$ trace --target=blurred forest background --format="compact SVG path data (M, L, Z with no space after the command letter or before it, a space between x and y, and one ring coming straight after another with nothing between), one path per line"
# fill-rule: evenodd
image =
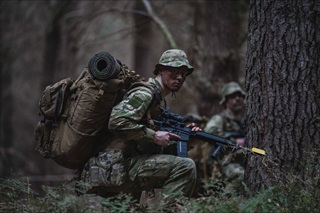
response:
M253 201L265 211L264 204L269 204L280 208L284 207L290 210L285 212L311 212L305 209L319 209L317 199L319 195L320 175L320 47L320 0L283 0L279 1L259 0L112 0L63 1L53 0L41 1L5 0L0 2L0 79L1 83L0 96L0 178L21 176L28 177L28 186L54 184L74 177L75 171L63 168L51 160L44 159L35 151L34 129L39 120L38 113L38 102L41 94L46 86L68 77L76 79L93 55L98 52L106 51L146 78L153 77L152 72L163 51L172 48L184 49L195 69L175 98L168 98L169 106L173 112L183 115L191 113L208 118L221 110L219 92L224 83L237 80L246 90L246 143L248 147L258 147L266 151L266 156L248 154L245 175L245 183L251 193L277 186L293 185L294 190L284 189L284 194L280 193L279 200L262 195L261 201Z
M180 48L186 52L195 71L185 84L182 90L178 92L175 100L168 99L169 105L173 112L183 115L194 113L208 118L221 109L219 105L219 91L223 84L230 81L237 81L244 86L245 61L249 0L216 0L212 1L198 0L172 0L150 1L145 0L97 1L59 1L55 0L39 1L26 1L0 1L1 38L1 56L0 60L1 68L0 112L1 118L0 149L0 173L2 178L18 174L30 177L31 181L41 181L48 182L60 180L74 174L75 171L65 169L52 161L44 159L34 149L34 128L39 120L38 113L38 103L40 95L46 86L67 77L76 78L87 64L90 58L97 52L106 51L146 78L153 77L152 71L163 51L172 48Z

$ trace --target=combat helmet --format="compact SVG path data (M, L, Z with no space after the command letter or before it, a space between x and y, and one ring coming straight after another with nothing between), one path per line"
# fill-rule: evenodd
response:
M189 63L186 53L182 50L178 49L169 49L164 52L160 58L158 65L157 63L153 72L156 76L158 73L159 69L161 66L178 67L186 66L188 69L188 75L192 73L193 72L193 68Z
M225 84L223 88L221 90L220 94L222 98L222 100L218 103L221 105L223 105L226 100L226 96L230 95L234 93L239 92L244 96L247 94L242 90L242 89L238 83L234 82L230 82L226 84Z

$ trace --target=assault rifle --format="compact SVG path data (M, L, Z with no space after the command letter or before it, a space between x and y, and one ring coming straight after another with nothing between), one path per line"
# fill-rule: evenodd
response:
M195 139L207 142L212 145L218 146L212 154L210 158L215 158L219 151L224 147L230 147L234 149L245 149L258 154L265 155L267 154L264 150L256 148L249 149L238 145L233 143L229 140L225 138L207 133L202 131L196 132L191 131L191 128L186 126L184 117L173 113L166 109L162 110L162 114L160 120L152 120L154 124L158 127L160 131L165 131L179 135L180 139L176 142L177 146L177 155L181 157L188 157L188 143L189 139Z

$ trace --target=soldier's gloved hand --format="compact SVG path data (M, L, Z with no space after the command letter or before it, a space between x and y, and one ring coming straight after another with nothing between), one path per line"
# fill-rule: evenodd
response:
M180 136L169 132L163 131L156 131L155 136L154 143L155 143L163 147L169 146L168 145L168 144L170 141L180 139Z

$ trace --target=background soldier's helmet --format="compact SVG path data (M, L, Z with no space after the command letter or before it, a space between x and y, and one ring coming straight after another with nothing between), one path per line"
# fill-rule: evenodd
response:
M176 49L171 49L166 51L165 51L160 58L159 63L160 64L156 64L155 69L153 72L156 76L157 75L159 70L162 67L160 66L179 67L185 66L187 67L189 72L188 75L192 73L193 69L193 68L189 63L186 53L182 50Z
M222 105L223 105L226 100L226 96L230 95L234 93L239 92L244 96L247 94L242 90L242 89L238 83L234 82L229 82L231 83L225 84L220 93L220 94L222 98L223 99L219 102L221 106Z

